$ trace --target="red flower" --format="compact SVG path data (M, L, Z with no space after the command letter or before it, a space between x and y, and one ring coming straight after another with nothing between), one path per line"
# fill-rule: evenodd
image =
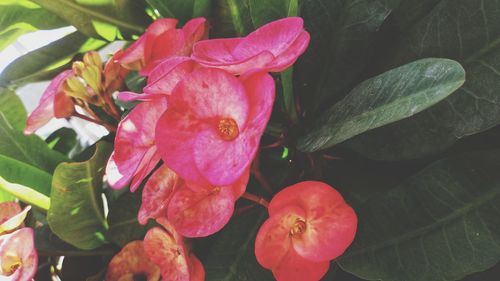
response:
M255 73L244 79L239 79L224 71L216 69L198 68L186 76L178 83L169 99L169 109L161 116L156 128L156 141L159 152L166 165L176 172L182 178L189 182L204 184L208 181L211 185L222 186L231 184L239 178L248 167L254 156L258 147L261 136L270 117L275 94L274 81L268 73Z
M127 49L119 61L124 66L132 70L140 70L141 75L146 76L163 60L175 56L190 56L193 44L197 41L206 38L207 34L206 25L206 20L203 18L195 18L186 23L182 29L176 29L177 19L166 18L160 19L151 24L143 35Z
M63 89L63 84L65 80L73 75L72 70L66 70L55 77L44 92L36 109L28 116L26 127L24 131L25 134L31 134L49 122L53 118L65 118L70 116L74 113L75 107L72 98L66 95Z
M168 281L200 281L204 280L205 273L202 264L195 255L193 255L185 245L183 239L166 219L160 217L157 221L164 227L155 227L150 229L147 233L144 239L144 248L150 260L157 264L160 268L163 280Z
M355 213L338 192L328 185L320 182L306 181L288 187L276 194L270 203L268 209L270 217L261 227L257 235L255 246L255 252L258 262L264 267L272 270L276 279L289 281L298 280L318 280L327 272L330 261L341 255L353 241L357 225L357 218Z
M20 205L16 202L2 202L0 205L0 234L11 232L19 228L24 226L23 223L26 217L28 212L31 208L31 206L26 207L22 211Z
M143 180L155 167L160 160L160 156L158 155L154 137L157 121L167 107L166 99L160 98L151 101L138 104L120 123L116 133L114 150L107 164L106 171L108 182L112 187L118 189L124 187L132 180L130 191L135 191Z
M298 17L289 17L272 22L261 27L243 38L231 38L208 40L200 41L193 46L193 51L192 58L203 66L221 68L238 75L253 70L260 70L274 72L278 72L282 71L293 64L298 57L305 51L309 43L310 37L308 32L303 29L303 20Z
M23 228L11 233L0 235L0 280L13 281L25 281L32 280L37 271L38 257L34 244L34 236L32 228Z

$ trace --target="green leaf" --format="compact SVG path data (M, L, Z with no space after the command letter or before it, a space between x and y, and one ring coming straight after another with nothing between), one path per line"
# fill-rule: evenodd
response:
M270 280L274 280L272 273L259 265L255 257L254 250L255 239L257 232L267 215L265 211L259 209L250 211L246 213L233 217L228 225L226 226L215 236L214 241L210 242L210 250L207 256L202 259L205 269L207 281L257 280L262 281Z
M122 247L129 242L135 240L142 240L147 231L148 227L140 225L137 219L137 215L140 208L141 200L141 192L132 193L128 192L118 198L110 207L108 218L109 228L107 234L107 239Z
M19 184L30 187L36 191L48 196L50 195L52 178L51 174L32 166L27 164L3 155L0 155L0 176L6 180L13 183Z
M50 148L63 154L71 158L75 153L79 152L82 148L77 138L77 135L75 131L69 128L64 127L55 131L50 135L45 140L48 144Z
M18 58L8 65L0 74L0 85L19 86L26 83L49 79L56 75L64 69L69 67L67 64L75 54L93 49L97 49L105 44L105 42L93 39L90 39L86 36L78 32L74 32L45 46L28 53Z
M4 116L0 112L0 155L12 158L43 170L50 173L55 169L56 165L63 161L68 160L65 156L59 153L49 149L46 143L36 135L26 136L21 132L14 129L9 125Z
M24 106L20 98L12 91L5 89L0 89L0 111L4 116L7 120L10 125L15 129L19 131L23 130L26 124L27 114Z
M4 0L0 2L0 51L13 42L21 35L23 34L41 29L45 30L48 29L53 29L65 26L67 26L67 24L59 18L51 14L37 5L27 0L20 0L14 1Z
M19 184L13 183L7 181L0 175L0 190L8 193L12 195L22 201L30 205L34 206L43 210L48 210L50 206L50 198L39 192L35 190L30 187Z
M319 112L322 112L324 107L330 105L339 100L344 96L357 84L365 79L361 76L367 66L370 66L370 58L374 51L373 46L375 42L380 28L392 10L393 4L380 0L362 0L358 1L346 0L302 0L300 7L300 14L304 19L306 30L311 34L311 40L307 52L302 55L294 66L295 78L295 93L301 97L301 108L309 118L315 118Z
M64 0L33 0L33 1L52 13L60 17L70 24L74 26L81 32L91 37L99 38L103 38L109 41L114 41L121 32L127 35L137 35L143 33L149 22L145 12L145 6L144 1L131 0L115 1L86 1Z
M498 92L500 85L500 12L500 4L495 1L467 0L441 1L424 17L420 20L397 42L397 46L386 56L381 56L379 66L390 67L422 57L436 56L449 58L459 61L465 68L467 75L467 81L459 91L434 107L403 121L371 132L348 143L349 147L370 158L385 160L397 160L421 158L440 152L454 144L458 139L482 132L500 124L500 96Z
M87 250L96 248L105 243L104 233L107 228L107 224L104 214L102 196L103 177L106 163L112 148L110 144L104 143L99 143L92 158L85 162L71 163L61 163L55 170L53 177L51 197L51 206L48 213L47 220L52 231L60 238L64 241L78 248Z
M253 31L253 27L248 0L213 0L212 16L210 22L213 26L213 31L210 36L214 38L219 37L244 36Z
M249 0L249 5L253 24L255 28L257 28L269 22L289 16L294 16L298 15L298 0Z
M395 188L377 197L373 198L356 210L359 218L358 230L354 243L338 261L343 269L365 279L391 281L447 281L458 280L471 273L481 271L493 266L500 260L500 180L500 150L464 154L436 162Z
M168 18L175 18L179 20L181 25L189 20L196 17L206 17L210 15L211 0L146 0L147 3L154 9L163 17Z
M315 122L317 126L308 134L299 140L298 145L299 149L310 152L330 147L362 133L411 116L435 104L452 93L464 83L465 73L462 67L456 62L446 59L423 59L397 68L365 81L352 90L347 96L324 113L322 119Z

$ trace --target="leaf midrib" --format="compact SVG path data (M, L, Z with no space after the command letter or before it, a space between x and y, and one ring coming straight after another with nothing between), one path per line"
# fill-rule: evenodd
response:
M500 189L494 188L487 193L477 197L469 204L455 210L450 214L428 225L418 228L414 231L400 235L390 239L386 240L379 244L372 245L358 250L351 253L348 253L338 260L342 261L344 259L349 258L369 252L381 250L381 249L399 244L404 241L408 241L421 236L421 234L428 233L433 231L473 211L500 195Z

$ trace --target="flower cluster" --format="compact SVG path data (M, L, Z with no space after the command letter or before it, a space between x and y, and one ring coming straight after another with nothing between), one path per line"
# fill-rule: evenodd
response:
M119 121L115 136L114 148L106 167L106 180L112 188L119 189L129 186L132 193L142 187L142 201L137 220L145 226L151 218L161 225L149 229L143 241L131 241L111 260L105 280L124 280L141 274L151 280L204 280L204 267L185 242L186 238L205 237L218 232L227 224L233 214L236 201L241 197L254 198L245 191L250 175L250 167L258 150L259 144L272 112L275 95L275 81L269 72L280 72L291 66L306 49L310 39L301 18L290 17L272 22L241 38L209 39L206 20L202 18L193 19L180 28L176 28L177 19L161 19L154 22L140 38L126 49L116 53L104 66L96 53L85 54L82 62L74 62L72 70L65 71L54 79L44 94L39 106L29 118L26 132L30 133L54 117L77 116L110 127L91 110L96 106ZM273 272L277 280L318 280L327 272L330 261L341 255L353 240L357 222L356 215L335 189L321 182L303 182L284 189L273 198L268 207L270 217L261 228L256 239L255 252L258 262ZM129 71L137 71L147 82L141 93L122 91L116 95L121 101L138 103L123 117L112 100L112 93L121 89L124 78Z
M32 280L37 271L38 257L34 243L34 234L32 228L24 227L23 223L30 208L28 205L23 211L17 202L4 202L0 204L0 280L25 281Z

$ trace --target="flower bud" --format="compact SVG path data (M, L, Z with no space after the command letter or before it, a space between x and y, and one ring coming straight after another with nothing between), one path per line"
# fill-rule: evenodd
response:
M66 95L69 96L74 97L74 98L86 101L90 101L90 95L87 90L85 86L80 79L75 77L72 77L67 79L63 85L63 88Z
M101 69L103 64L100 56L97 52L93 51L89 51L91 52L87 52L83 57L83 62L87 65L92 66L90 65L95 66L99 69Z
M101 73L101 69L94 65L87 65L82 73L81 77L82 77L87 84L95 93L100 93L101 91L101 79L102 75Z
M75 61L74 63L73 61L72 67L73 73L78 76L81 76L85 68L85 64L81 61Z

